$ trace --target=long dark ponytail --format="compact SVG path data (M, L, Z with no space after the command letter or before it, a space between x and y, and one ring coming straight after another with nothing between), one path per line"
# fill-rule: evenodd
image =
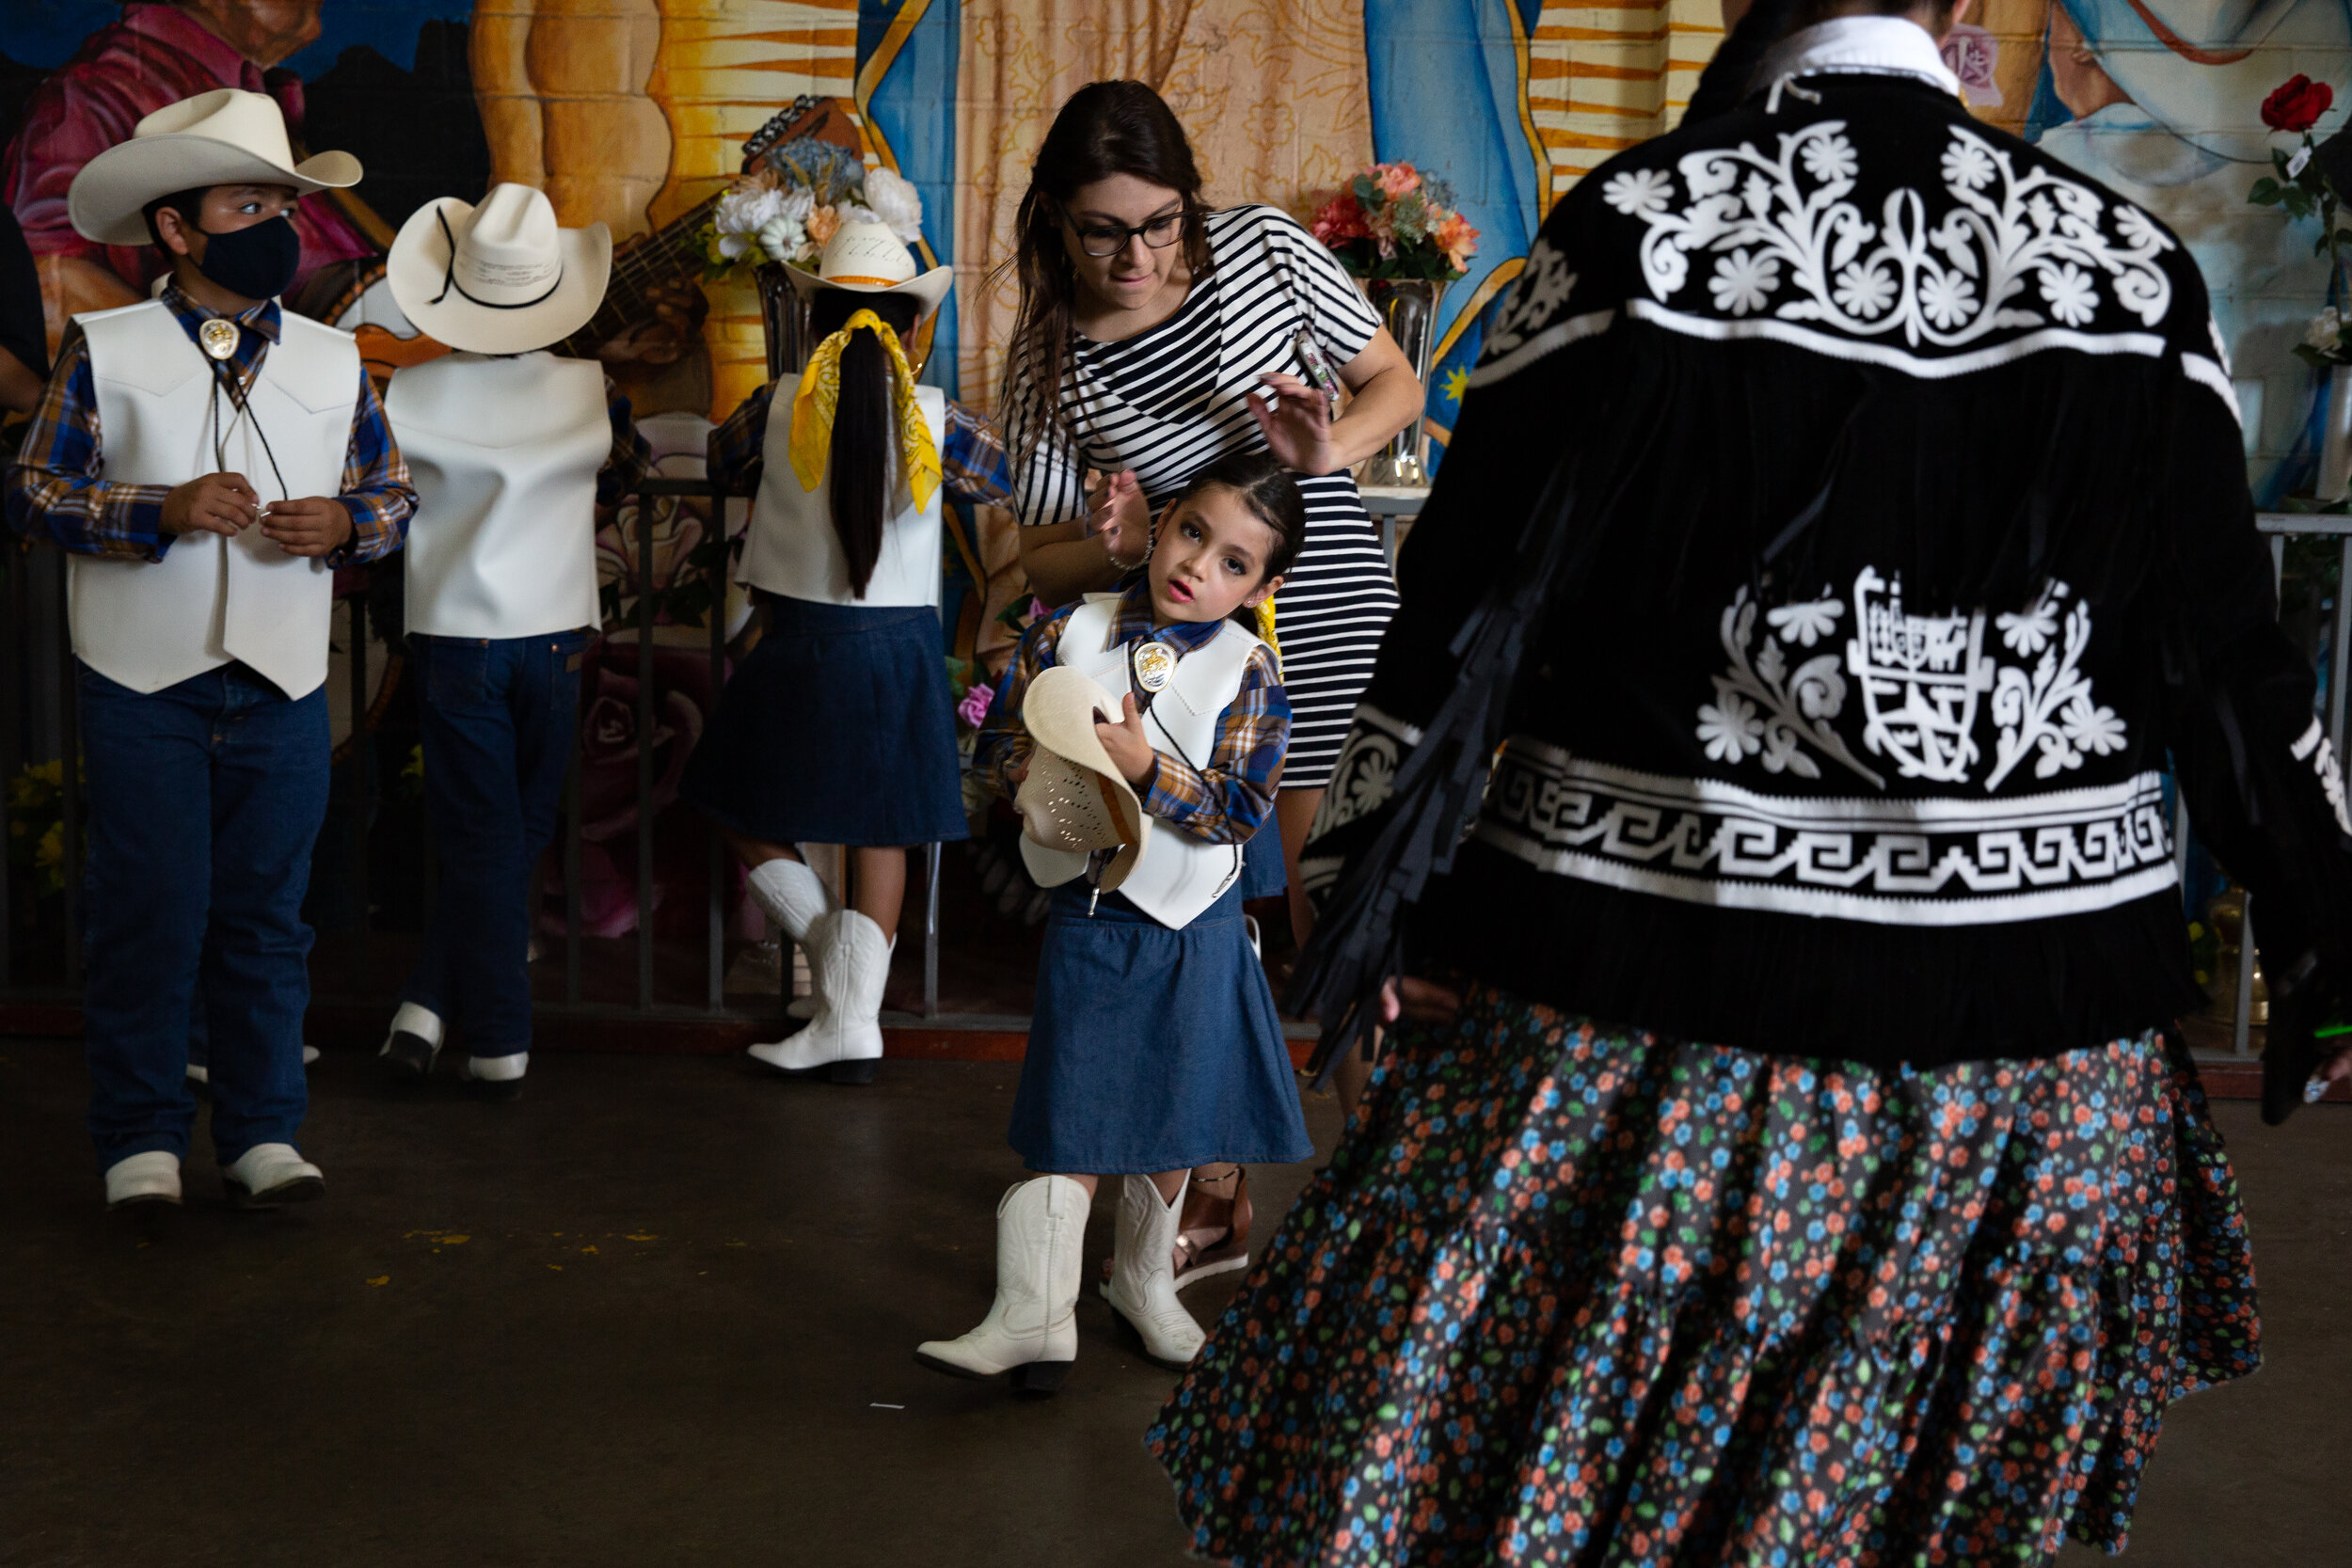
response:
M1030 184L1017 210L1015 253L1009 262L1020 286L1020 305L1007 359L1009 388L1026 382L1026 405L1006 410L1018 434L1017 461L1025 465L1047 436L1075 442L1076 431L1059 398L1068 357L1077 284L1059 225L1065 205L1083 186L1121 174L1173 190L1182 199L1184 214L1183 259L1195 281L1207 277L1213 266L1200 195L1202 181L1184 129L1160 95L1143 81L1119 80L1091 83L1074 92L1057 115L1033 161Z
M832 432L828 465L831 515L844 552L854 597L863 598L875 568L889 511L890 476L898 444L891 384L891 367L886 349L869 329L852 333L841 355L839 395ZM911 332L919 313L915 300L903 294L866 293L844 289L818 289L811 302L811 334L818 341L839 330L858 309L870 309L895 331Z

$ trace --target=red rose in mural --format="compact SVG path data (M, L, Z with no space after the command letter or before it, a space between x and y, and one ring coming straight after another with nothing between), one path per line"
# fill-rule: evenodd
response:
M2332 89L2325 84L2312 82L2308 76L2298 73L2276 89L2264 101L2260 110L2263 122L2273 130L2291 134L2309 131L2332 104Z

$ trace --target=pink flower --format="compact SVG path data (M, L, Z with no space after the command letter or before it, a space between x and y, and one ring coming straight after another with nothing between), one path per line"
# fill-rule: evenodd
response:
M985 683L975 681L956 708L958 718L966 724L976 729L982 724L993 704L993 689Z
M1407 163L1375 166L1376 183L1383 194L1392 200L1419 189L1421 178L1416 168Z
M1327 246L1369 236L1363 209L1351 193L1343 193L1323 205L1316 214L1310 228L1316 239Z

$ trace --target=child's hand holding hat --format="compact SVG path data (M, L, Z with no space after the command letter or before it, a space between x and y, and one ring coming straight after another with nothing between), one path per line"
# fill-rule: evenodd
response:
M1099 718L1093 727L1105 753L1120 774L1139 792L1146 792L1156 770L1158 756L1144 733L1141 712L1132 692L1122 698L1122 718L1115 722Z

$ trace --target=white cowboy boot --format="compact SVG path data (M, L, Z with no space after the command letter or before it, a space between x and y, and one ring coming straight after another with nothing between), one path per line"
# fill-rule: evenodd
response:
M1112 1279L1105 1295L1113 1307L1140 1337L1147 1357L1176 1369L1188 1365L1204 1341L1203 1331L1177 1298L1172 1263L1184 1195L1183 1186L1169 1202L1163 1203L1150 1177L1140 1175L1124 1176L1115 1225Z
M752 1046L751 1054L784 1072L801 1073L823 1069L834 1084L871 1084L884 1048L878 1018L895 942L884 939L878 924L855 910L842 910L818 921L811 932L821 960L815 967L818 1010L806 1028L776 1044Z
M1044 1176L1009 1188L998 1205L997 1286L993 1305L979 1325L956 1339L923 1342L914 1353L918 1363L953 1375L982 1379L1009 1370L1015 1392L1049 1394L1059 1386L1077 1353L1074 1304L1079 1291L1082 1239L1091 1197L1081 1183L1065 1176Z
M792 999L786 1008L788 1017L813 1019L819 1006L822 962L812 935L818 923L836 909L822 878L803 862L780 858L763 863L747 873L747 887L757 905L784 932L787 939L808 953L812 994ZM753 1053L767 1061L766 1053L781 1050L782 1041L751 1048Z

